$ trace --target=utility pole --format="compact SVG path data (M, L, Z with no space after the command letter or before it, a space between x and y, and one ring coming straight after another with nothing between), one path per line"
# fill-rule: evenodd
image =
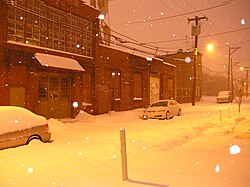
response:
M230 73L232 75L232 62L231 55L239 49L242 47L229 47L229 51L228 62L228 86L227 87L229 92L230 90L230 79L232 79L232 76L230 78ZM232 93L233 91L233 86L232 88Z
M195 106L196 96L196 86L197 72L196 72L198 49L198 36L201 32L201 25L199 25L199 21L203 19L209 20L208 19L206 16L201 17L195 16L195 18L194 18L189 19L188 17L188 23L192 22L190 21L195 21L195 25L193 27L192 25L192 30L191 35L194 36L195 36L195 46L193 51L194 53L194 72L193 87L192 104L192 106Z
M230 71L231 75L231 81L232 95L233 99L235 94L234 93L234 88L233 90L234 86L234 76L233 69L236 65L240 63L241 62L233 62L232 59L231 57L231 65L230 66L231 70L230 68L231 73Z
M248 70L246 70L246 97L248 97Z
M246 89L246 97L248 97L248 86L249 80L248 82L249 77L248 79L249 76L248 71L250 68L250 67L240 67L240 70L245 70L246 72L246 76L244 84L246 86L245 91Z

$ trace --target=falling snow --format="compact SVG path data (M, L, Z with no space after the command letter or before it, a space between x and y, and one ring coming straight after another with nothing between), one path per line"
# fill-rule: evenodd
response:
M241 152L241 149L238 145L234 145L230 147L230 153L233 154L237 154Z
M29 172L27 173L33 173L34 171L34 169L30 167L30 169L29 167L27 171Z
M220 172L220 166L217 164L215 168L215 172L218 173Z

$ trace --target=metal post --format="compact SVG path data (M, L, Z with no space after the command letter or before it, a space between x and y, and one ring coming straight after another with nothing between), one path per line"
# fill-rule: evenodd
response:
M120 130L120 138L121 154L122 170L122 177L123 181L127 180L128 178L127 165L127 161L126 146L126 139L125 130L126 129L122 128Z
M246 70L246 97L248 97L248 70Z
M228 63L228 91L230 91L230 73L232 76L232 62L231 55L239 49L242 47L229 47ZM230 51L233 50L232 52ZM232 80L232 77L231 78Z
M229 46L229 50L228 63L228 79L227 90L230 91L230 76L231 72L230 74L231 70L231 49Z
M233 80L234 82L233 78L234 80L233 71L233 66L232 57L231 60L230 64L231 68L231 83L232 95L233 99L234 97L234 87Z
M194 52L194 67L193 65L194 69L194 73L193 86L193 93L192 102L192 106L195 106L196 96L196 89L197 81L196 83L197 79L197 39L195 39L195 47L196 45ZM198 38L198 36L194 37L197 38Z

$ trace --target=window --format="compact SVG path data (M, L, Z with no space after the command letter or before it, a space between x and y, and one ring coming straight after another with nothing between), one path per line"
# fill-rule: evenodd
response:
M168 97L169 99L174 97L174 88L173 79L168 79Z
M92 34L93 30L92 28L94 24L90 21L84 18L75 15L71 13L67 13L61 10L45 5L42 0L16 0L16 6L11 5L13 4L8 4L8 40L31 44L32 45L40 46L69 52L89 56L93 56L93 38ZM28 10L27 12L22 10Z
M61 78L60 93L60 99L63 100L67 100L69 99L70 91L69 93L70 89L69 90L70 86L69 83L70 85L69 78L67 77L63 77Z
M25 7L25 0L16 0L16 3L18 6Z
M40 100L55 99L65 100L69 100L70 98L70 77L66 75L49 75L45 74L41 76L40 76L38 81L39 97ZM48 97L49 95L49 99Z
M50 76L49 79L49 97L52 99L57 99L59 96L59 92L58 94L59 88L59 82L58 77L54 76Z
M121 98L121 73L118 71L114 70L110 70L110 88L113 88L114 92L114 98L116 99Z

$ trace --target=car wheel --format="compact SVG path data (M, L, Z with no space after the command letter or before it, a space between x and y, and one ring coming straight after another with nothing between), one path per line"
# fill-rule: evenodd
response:
M177 116L181 116L182 112L180 108L178 111L178 112Z
M30 136L26 143L27 146L30 142L31 141L35 139L42 141L41 137L37 135L32 135L34 136Z
M170 112L168 110L166 113L166 119L169 120L170 118Z

